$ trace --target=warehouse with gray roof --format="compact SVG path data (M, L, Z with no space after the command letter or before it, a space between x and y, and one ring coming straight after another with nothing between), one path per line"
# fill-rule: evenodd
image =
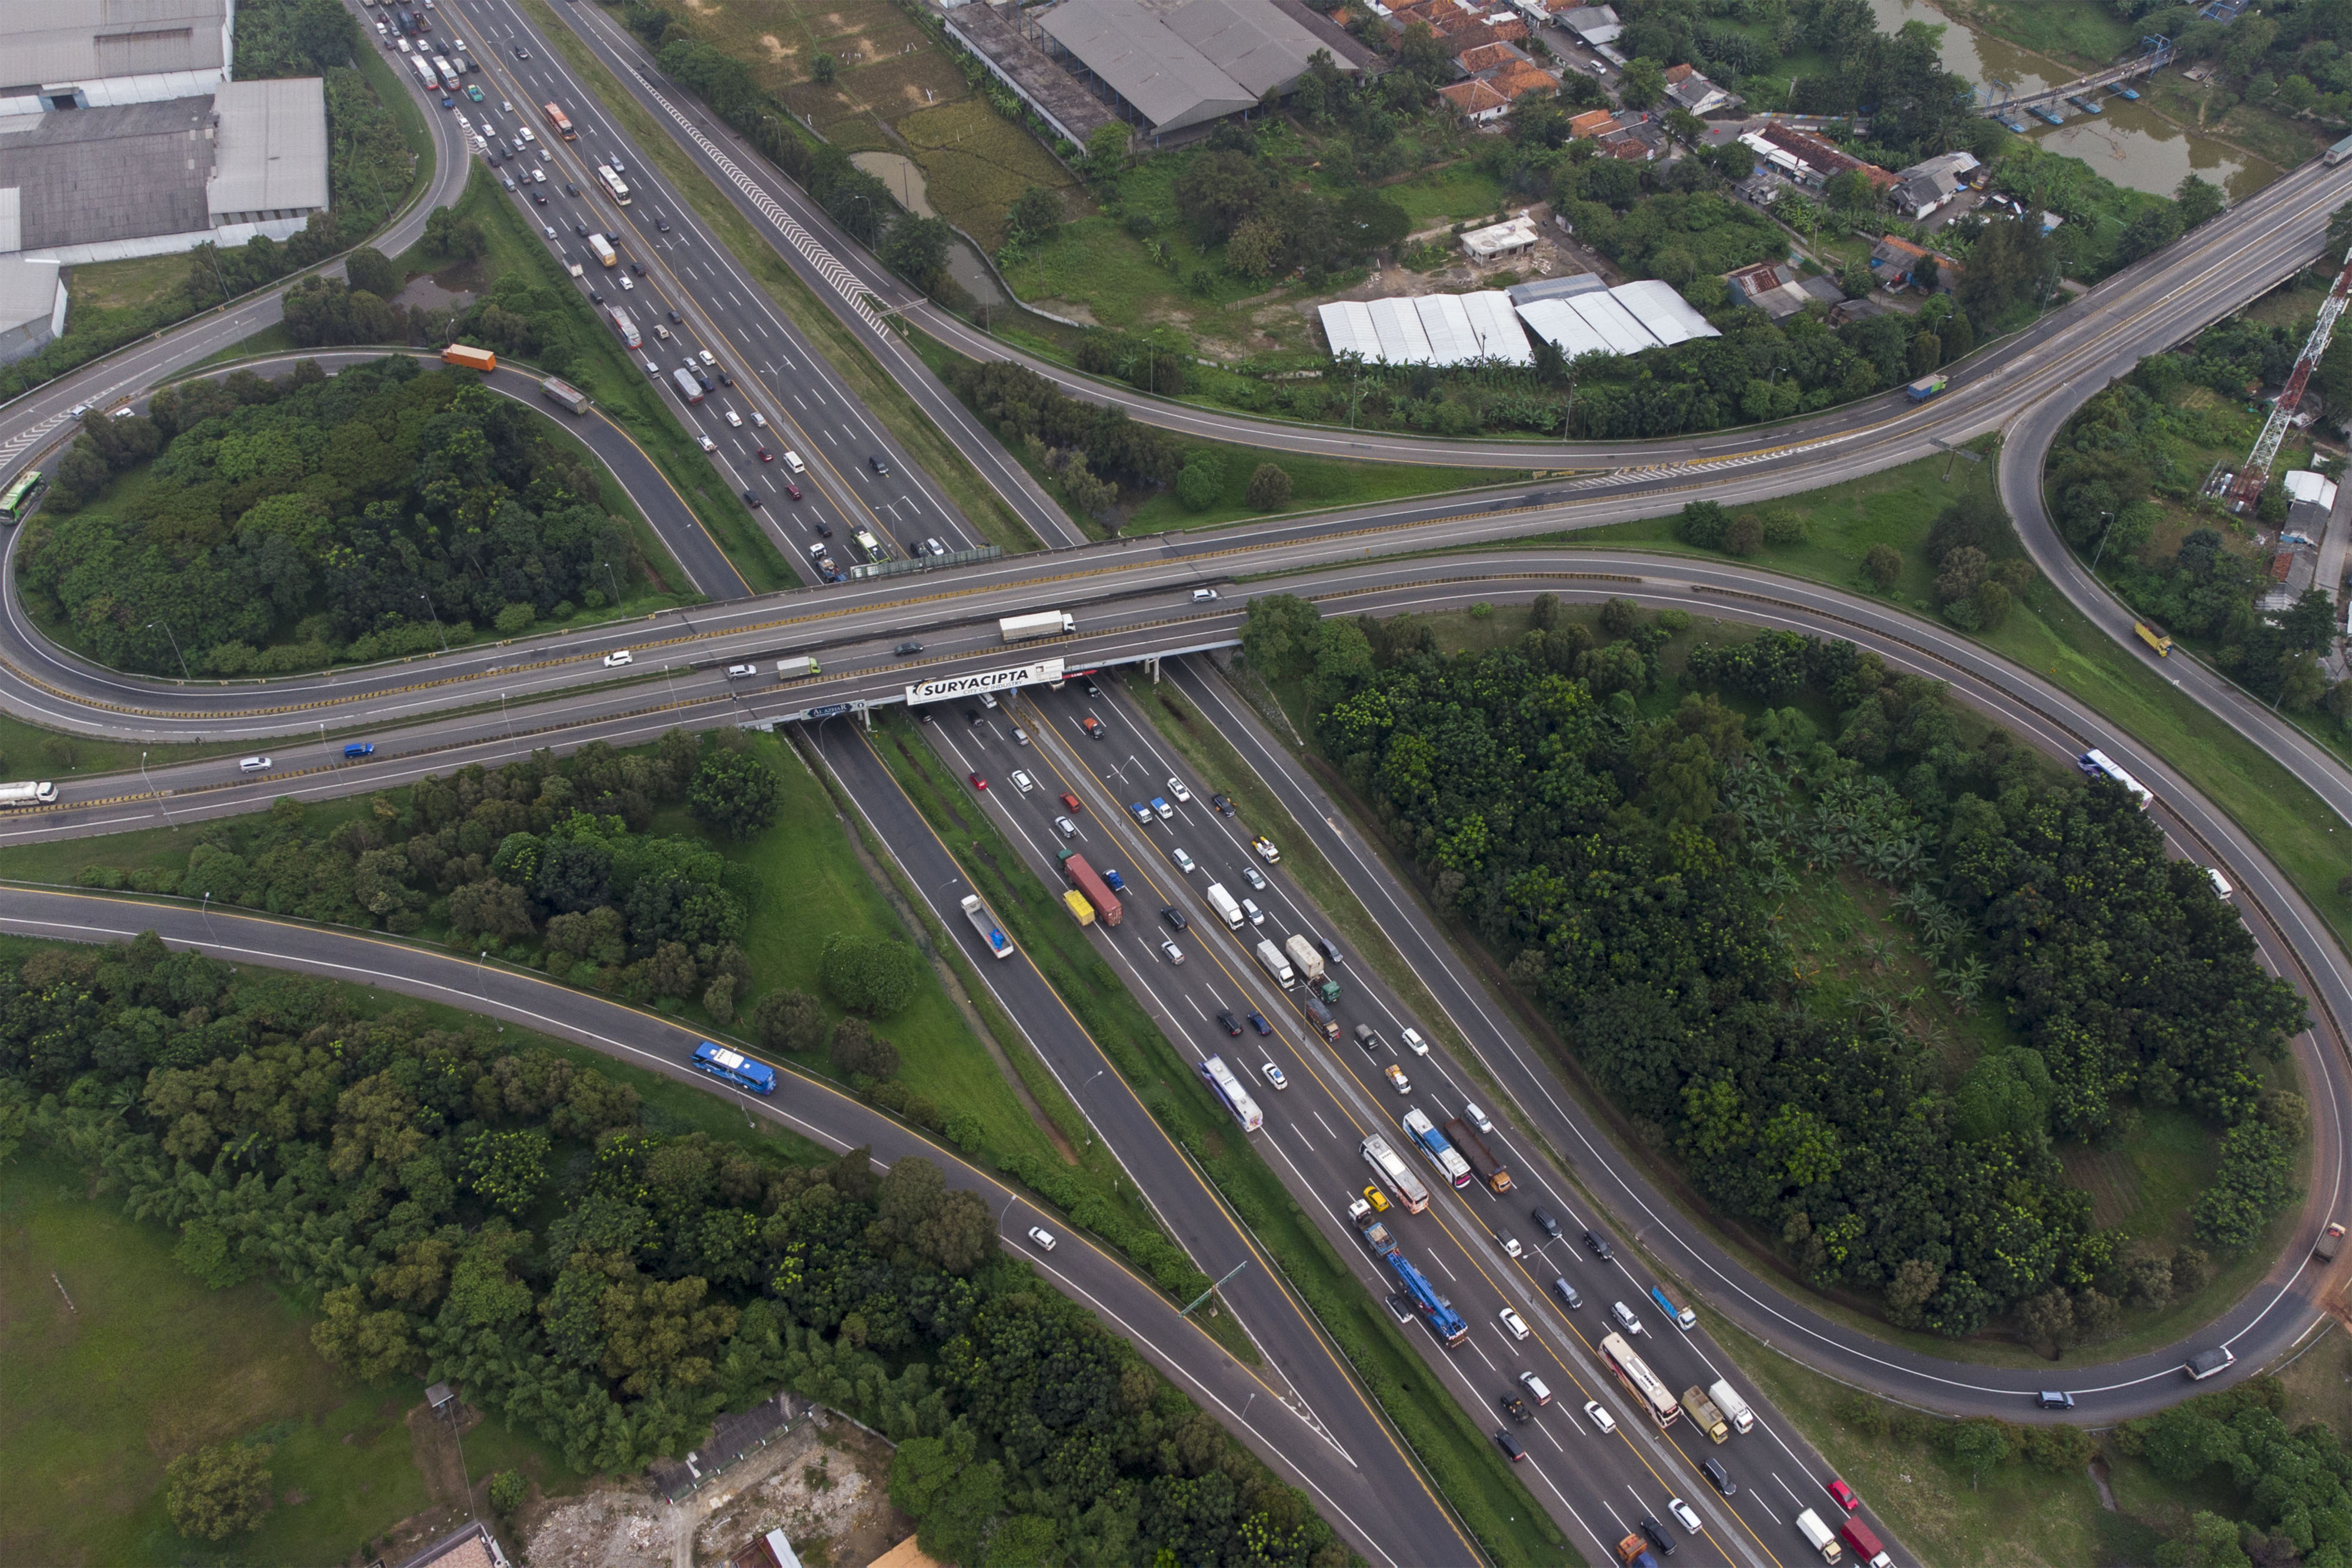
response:
M0 116L142 103L209 95L231 78L233 0L7 0L0 5Z
M1155 139L1250 110L1270 94L1279 96L1294 87L1316 49L1328 49L1343 73L1361 70L1362 49L1303 6L1273 0L1188 0L1160 8L1137 0L1061 0L1060 4L1029 14L1060 60L1109 96L1115 105Z

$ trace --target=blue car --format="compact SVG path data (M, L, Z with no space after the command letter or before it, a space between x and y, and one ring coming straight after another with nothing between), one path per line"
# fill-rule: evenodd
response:
M1120 873L1116 868L1106 868L1102 873L1105 882L1114 892L1124 892L1126 885Z
M360 759L372 756L375 749L373 743L354 743L344 746L342 753L345 759Z
M1270 1036L1273 1031L1267 1020L1258 1012L1253 1011L1247 1015L1248 1021L1260 1036Z

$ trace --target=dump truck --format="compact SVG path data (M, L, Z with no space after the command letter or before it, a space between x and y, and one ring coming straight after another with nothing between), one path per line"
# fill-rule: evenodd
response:
M2166 632L2143 622L2135 621L2134 632L2160 657L2168 657L2173 646L2173 640Z
M443 350L441 357L446 364L488 372L497 369L497 357L492 351L461 344L451 344Z
M1706 1433L1713 1442L1719 1444L1727 1442L1730 1435L1729 1425L1722 1413L1701 1387L1694 1385L1683 1391L1680 1400L1683 1410L1696 1427Z
M992 956L1000 959L1009 957L1013 950L1013 946L982 900L976 895L966 895L960 904L966 917Z
M1089 899L1106 926L1117 927L1124 917L1121 903L1103 879L1079 852L1066 849L1060 852L1061 868L1076 887Z
M1657 1563L1642 1536L1637 1533L1627 1535L1619 1542L1616 1552L1622 1568L1658 1568Z
M1095 924L1096 915L1095 909L1082 894L1073 890L1063 894L1063 903L1080 926L1088 925Z
M1295 988L1296 974L1288 962L1271 940L1261 939L1255 945L1255 955L1262 968L1286 990Z
M1327 1040L1336 1040L1340 1030L1336 1019L1319 998L1310 989L1301 996L1301 1006L1318 1029Z
M1931 399L1945 390L1948 384L1948 377L1940 373L1921 378L1908 384L1906 390L1909 400L1915 403L1923 402Z
M1493 1193L1499 1195L1511 1189L1512 1179L1507 1167L1494 1155L1478 1133L1463 1119L1457 1118L1445 1124L1445 1134L1470 1166L1475 1175Z
M1834 1564L1842 1560L1843 1552L1837 1541L1814 1511L1808 1509L1798 1513L1795 1521L1797 1527L1808 1542L1821 1555L1825 1563Z
M1396 1250L1397 1245L1393 1237L1369 1202L1358 1198L1350 1207L1350 1216L1367 1246L1376 1257L1382 1258Z
M548 377L541 380L540 386L545 397L574 414L584 413L589 406L589 399L577 389L557 378Z
M1075 633L1075 615L1061 612L1042 612L1000 619L1000 634L1003 642L1012 643L1034 638Z

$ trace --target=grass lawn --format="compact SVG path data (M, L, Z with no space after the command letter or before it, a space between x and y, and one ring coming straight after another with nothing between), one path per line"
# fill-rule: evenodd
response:
M1022 520L881 368L869 344L841 323L761 236L678 150L667 128L656 123L544 0L525 0L537 24L584 80L595 84L601 104L625 124L641 149L726 246L874 414L890 428L910 457L933 476L983 538L1013 552L1042 548ZM782 182L782 173L761 164L766 178Z
M434 271L450 287L478 289L497 276L519 270L537 286L560 289L586 327L572 337L585 350L565 377L594 400L598 409L624 428L656 463L756 593L797 585L799 580L751 514L681 427L664 399L599 319L487 165L477 168L456 211L478 222L490 245L487 256L470 264L426 250L425 241L395 260L406 277ZM646 559L667 561L667 551Z
M1983 32L2079 69L2098 68L2132 51L2144 30L2097 0L1951 0L1941 6L1949 16Z
M1086 935L1067 919L1055 891L1033 875L983 813L969 811L963 791L909 722L895 716L877 729L877 749L908 794L956 855L965 873L1098 1046L1163 1125L1210 1176L1328 1333L1469 1528L1500 1563L1555 1563L1573 1554L1547 1515L1534 1506L1492 1444L1441 1385L1246 1140L1232 1139L1229 1124L1180 1053L1125 988Z
M934 211L992 252L1004 239L1004 217L1012 204L1032 186L1067 192L1076 189L1076 179L1047 152L1026 130L1005 120L986 99L975 96L918 110L898 121L894 129L904 141L909 157L923 170L929 201Z
M1484 218L1521 199L1499 180L1482 171L1465 159L1375 186L1380 195L1405 211L1417 231L1434 225Z

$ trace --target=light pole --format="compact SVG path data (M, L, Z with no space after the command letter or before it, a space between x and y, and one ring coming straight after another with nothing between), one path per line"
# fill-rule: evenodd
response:
M609 561L600 561L599 565L607 574L608 583L612 588L614 598L613 602L616 611L620 608L622 596Z
M449 652L445 631L441 627L437 618L437 611L427 593L421 591L419 596L427 605L428 612L440 637L445 655Z
M2107 519L2107 526L2103 529L2091 568L2092 572L2095 578L2097 565L2108 536L2111 532L2116 515L2113 511L2104 511L2100 514Z
M148 752L142 748L141 763L142 784L158 800L159 811L168 825L172 825L163 795L154 789L147 766Z
M184 658L176 642L176 637L167 621L160 620L147 623L148 630L159 626L165 630L169 640L183 671L184 679L191 679Z
M517 755L516 747L507 710L507 693L501 690L499 696L501 710L501 721L509 743L510 757Z

